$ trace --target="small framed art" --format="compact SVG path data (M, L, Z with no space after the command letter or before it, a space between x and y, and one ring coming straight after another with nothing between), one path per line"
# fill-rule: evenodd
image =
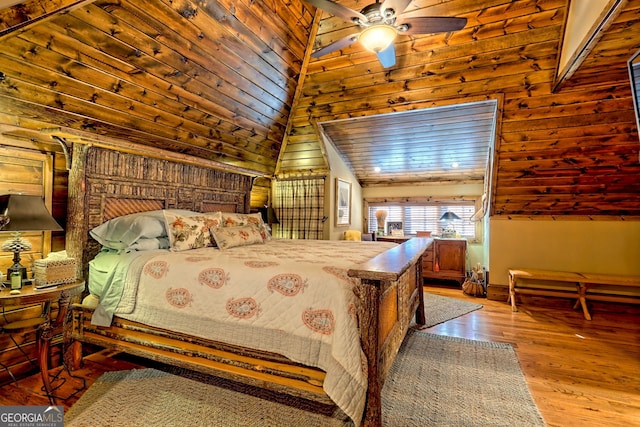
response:
M403 225L404 224L400 221L395 221L397 222L387 222L388 234L392 236L404 236Z
M350 220L351 210L350 212L351 204L351 183L340 178L336 178L336 225L349 225L351 221Z

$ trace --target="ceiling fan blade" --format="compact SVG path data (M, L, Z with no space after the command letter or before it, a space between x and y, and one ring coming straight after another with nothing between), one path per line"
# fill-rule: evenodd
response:
M394 45L392 42L386 49L376 53L378 58L384 69L395 65L396 61L396 55Z
M393 9L396 16L399 16L408 6L413 0L385 0L381 6L381 11L388 9Z
M348 46L357 41L359 32L345 37L330 44L322 48L315 51L311 54L311 57L317 58L332 52L339 50Z
M396 24L399 25L408 25L408 30L400 33L403 34L430 34L434 33L455 31L464 28L467 22L466 18L446 17L400 17Z
M345 20L351 22L356 22L361 19L363 22L367 22L366 16L361 13L348 8L339 4L333 2L329 0L304 0L308 3L316 7L328 12L333 15L340 17Z

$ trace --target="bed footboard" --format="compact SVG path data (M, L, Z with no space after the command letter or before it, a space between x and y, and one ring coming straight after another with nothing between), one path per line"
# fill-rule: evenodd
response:
M76 369L82 364L82 354L81 343L92 344L174 366L188 369L225 379L315 402L323 406L323 413L333 412L332 417L344 419L348 418L323 391L325 372L319 369L296 363L280 355L237 346L152 327L139 323L116 317L109 328L99 327L91 324L92 308L77 304L73 304L70 311L65 359L65 365Z
M348 271L348 276L360 279L362 286L362 307L359 319L363 349L368 360L368 376L369 380L366 406L363 422L364 426L381 426L381 391L392 364L414 316L418 325L425 325L423 285L422 284L421 257L433 240L429 238L414 238Z

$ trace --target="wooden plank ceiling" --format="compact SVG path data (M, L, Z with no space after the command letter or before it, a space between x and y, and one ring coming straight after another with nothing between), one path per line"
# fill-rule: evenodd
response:
M382 185L393 183L484 181L490 151L493 147L498 102L492 101L464 104L339 120L319 124L322 131L354 172L363 186Z
M200 157L267 175L273 173L285 131L308 42L313 16L301 1L245 2L226 0L204 2L127 0L115 1L89 1L29 2L0 11L0 28L5 34L0 40L0 97L2 104L0 122L33 129L59 127Z
M103 142L127 148L132 143L222 163L249 174L287 176L327 174L329 167L318 128L336 132L331 123L359 123L357 118L379 119L383 115L495 100L499 103L492 215L537 215L640 216L640 167L638 163L638 138L625 61L640 47L640 0L619 0L624 7L572 77L555 90L557 57L567 6L567 0L413 0L408 9L425 15L467 18L467 26L452 33L398 36L396 43L397 64L386 69L357 42L327 56L309 59L311 49L327 45L354 30L352 24L320 12L301 0L212 0L197 2L186 0L58 0L44 2L33 0L0 9L0 138L52 144L51 134L82 142ZM436 179L435 173L396 170L384 178L396 182ZM370 175L373 159L359 166L351 158L359 178L365 185L381 185L383 177ZM432 132L428 126L414 126L410 139L428 138ZM365 0L338 0L341 4L359 11L370 2ZM411 114L389 116L398 128ZM370 136L377 145L384 130L377 129ZM475 172L457 173L457 179L468 180ZM409 167L428 161L406 162ZM456 176L449 174L440 179L453 180Z

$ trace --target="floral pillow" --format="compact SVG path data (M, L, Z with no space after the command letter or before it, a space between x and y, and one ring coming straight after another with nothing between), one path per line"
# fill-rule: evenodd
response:
M256 226L252 224L232 227L231 226L212 229L211 233L217 244L220 249L226 249L239 246L243 246L255 244L263 244L264 241L260 232Z
M220 227L222 218L220 212L190 216L177 215L171 213L165 212L165 219L167 232L169 239L171 251L181 251L214 246L214 242L211 237L211 230Z
M271 240L271 235L269 230L265 224L260 213L249 214L231 213L226 213L222 212L222 221L223 227L234 227L252 224L257 227L264 241Z

